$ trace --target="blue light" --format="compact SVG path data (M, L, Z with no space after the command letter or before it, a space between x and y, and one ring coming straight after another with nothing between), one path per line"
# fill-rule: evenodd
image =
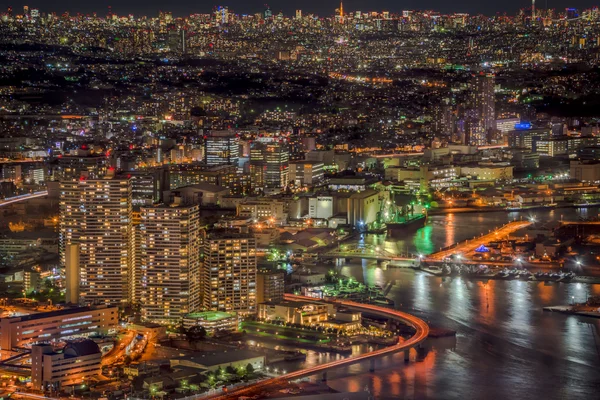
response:
M514 126L516 130L526 130L531 129L531 123L518 123Z

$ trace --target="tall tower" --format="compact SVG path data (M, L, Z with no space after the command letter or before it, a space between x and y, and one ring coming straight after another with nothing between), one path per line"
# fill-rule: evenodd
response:
M532 23L535 19L535 0L532 0Z
M133 266L134 256L132 225L132 196L131 181L127 179L101 179L87 180L82 178L78 180L61 181L60 186L60 203L59 242L63 266L69 257L69 267L73 268L75 258L70 256L73 244L79 244L79 288L80 304L123 304L129 302L128 277Z
M202 274L203 296L203 307L210 310L230 312L235 311L243 315L256 313L256 279L257 274L256 243L254 238L243 234L217 231L212 233L204 242Z
M471 126L480 138L474 142L478 145L485 144L485 137L490 129L495 129L495 92L494 88L495 82L495 75L488 73L480 73L474 77L471 83L471 103L468 117L471 119Z
M142 319L162 323L170 323L178 321L189 312L196 311L200 309L200 236L199 209L197 205L191 206L179 206L175 207L162 205L154 207L142 207L141 212L140 234L141 238L140 274L139 285Z

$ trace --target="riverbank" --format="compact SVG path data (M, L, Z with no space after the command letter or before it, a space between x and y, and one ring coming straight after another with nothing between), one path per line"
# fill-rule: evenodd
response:
M480 280L518 280L532 282L551 282L574 283L600 284L600 277L590 276L575 276L571 278L564 278L542 274L543 275L528 274L510 275L502 274L500 270L496 270L489 272L457 274L449 273L445 273L442 269L432 268L426 266L422 266L417 269L432 275L441 277L450 276L459 276L467 279Z
M543 311L564 313L565 314L569 314L588 317L596 318L600 318L600 312L598 308L591 307L587 306L567 306L561 305L563 306L553 306L543 307Z
M430 209L427 214L431 216L435 215L439 215L463 213L486 213L501 212L510 213L519 212L538 211L542 210L546 211L555 209L576 208L582 208L581 206L577 206L573 204L559 204L552 207L546 207L541 205L537 206L525 207L518 210L512 209L510 210L505 207L466 207L444 208Z

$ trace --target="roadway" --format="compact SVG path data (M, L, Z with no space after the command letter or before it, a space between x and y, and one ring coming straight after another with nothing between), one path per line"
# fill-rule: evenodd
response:
M109 366L119 362L123 358L127 355L127 347L131 344L134 339L136 335L135 331L128 330L121 339L116 342L112 350L105 355L102 359L102 366Z
M21 195L5 199L0 201L0 207L5 206L23 201L29 200L35 198L44 197L48 195L48 191L39 191L41 192L36 192L28 194Z
M352 357L338 360L282 375L277 377L264 380L232 391L228 393L221 393L205 397L209 399L228 400L236 400L241 396L253 396L286 385L290 381L325 372L334 368L343 367L359 362L373 359L413 348L425 340L429 333L429 326L422 320L409 314L389 308L343 300L332 300L331 303L367 313L374 314L403 322L413 327L416 331L412 337L403 341L402 337L398 337L398 342L394 345ZM314 298L284 294L285 300L294 301L315 301Z
M532 224L528 219L524 221L517 221L511 222L489 233L458 244L448 249L437 252L432 254L427 257L427 260L438 261L455 254L468 254L474 252L479 246L487 244L494 241L503 240L511 234Z

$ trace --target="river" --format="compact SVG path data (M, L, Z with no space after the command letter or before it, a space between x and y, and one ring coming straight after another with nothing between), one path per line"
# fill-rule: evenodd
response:
M391 281L395 282L389 294L399 309L417 315L436 327L457 330L456 338L428 339L426 352L419 357L414 350L411 358L417 360L405 365L401 354L378 360L376 372L370 374L367 364L358 364L329 374L329 385L338 391L360 391L367 388L379 399L584 399L597 399L600 392L600 320L541 311L541 307L585 300L588 295L600 295L600 286L575 283L543 283L519 281L473 281L458 277L436 277L420 271L391 268L383 271L372 261L363 260L343 265L341 272L362 282L384 286ZM506 213L450 214L431 217L428 225L405 238L391 240L367 235L363 241L384 246L389 250L394 249L426 254L460 240L464 240L520 216ZM575 219L583 214L573 209L533 211L537 220ZM323 357L311 352L306 361L307 366L323 362ZM598 209L586 210L583 216L597 215Z

